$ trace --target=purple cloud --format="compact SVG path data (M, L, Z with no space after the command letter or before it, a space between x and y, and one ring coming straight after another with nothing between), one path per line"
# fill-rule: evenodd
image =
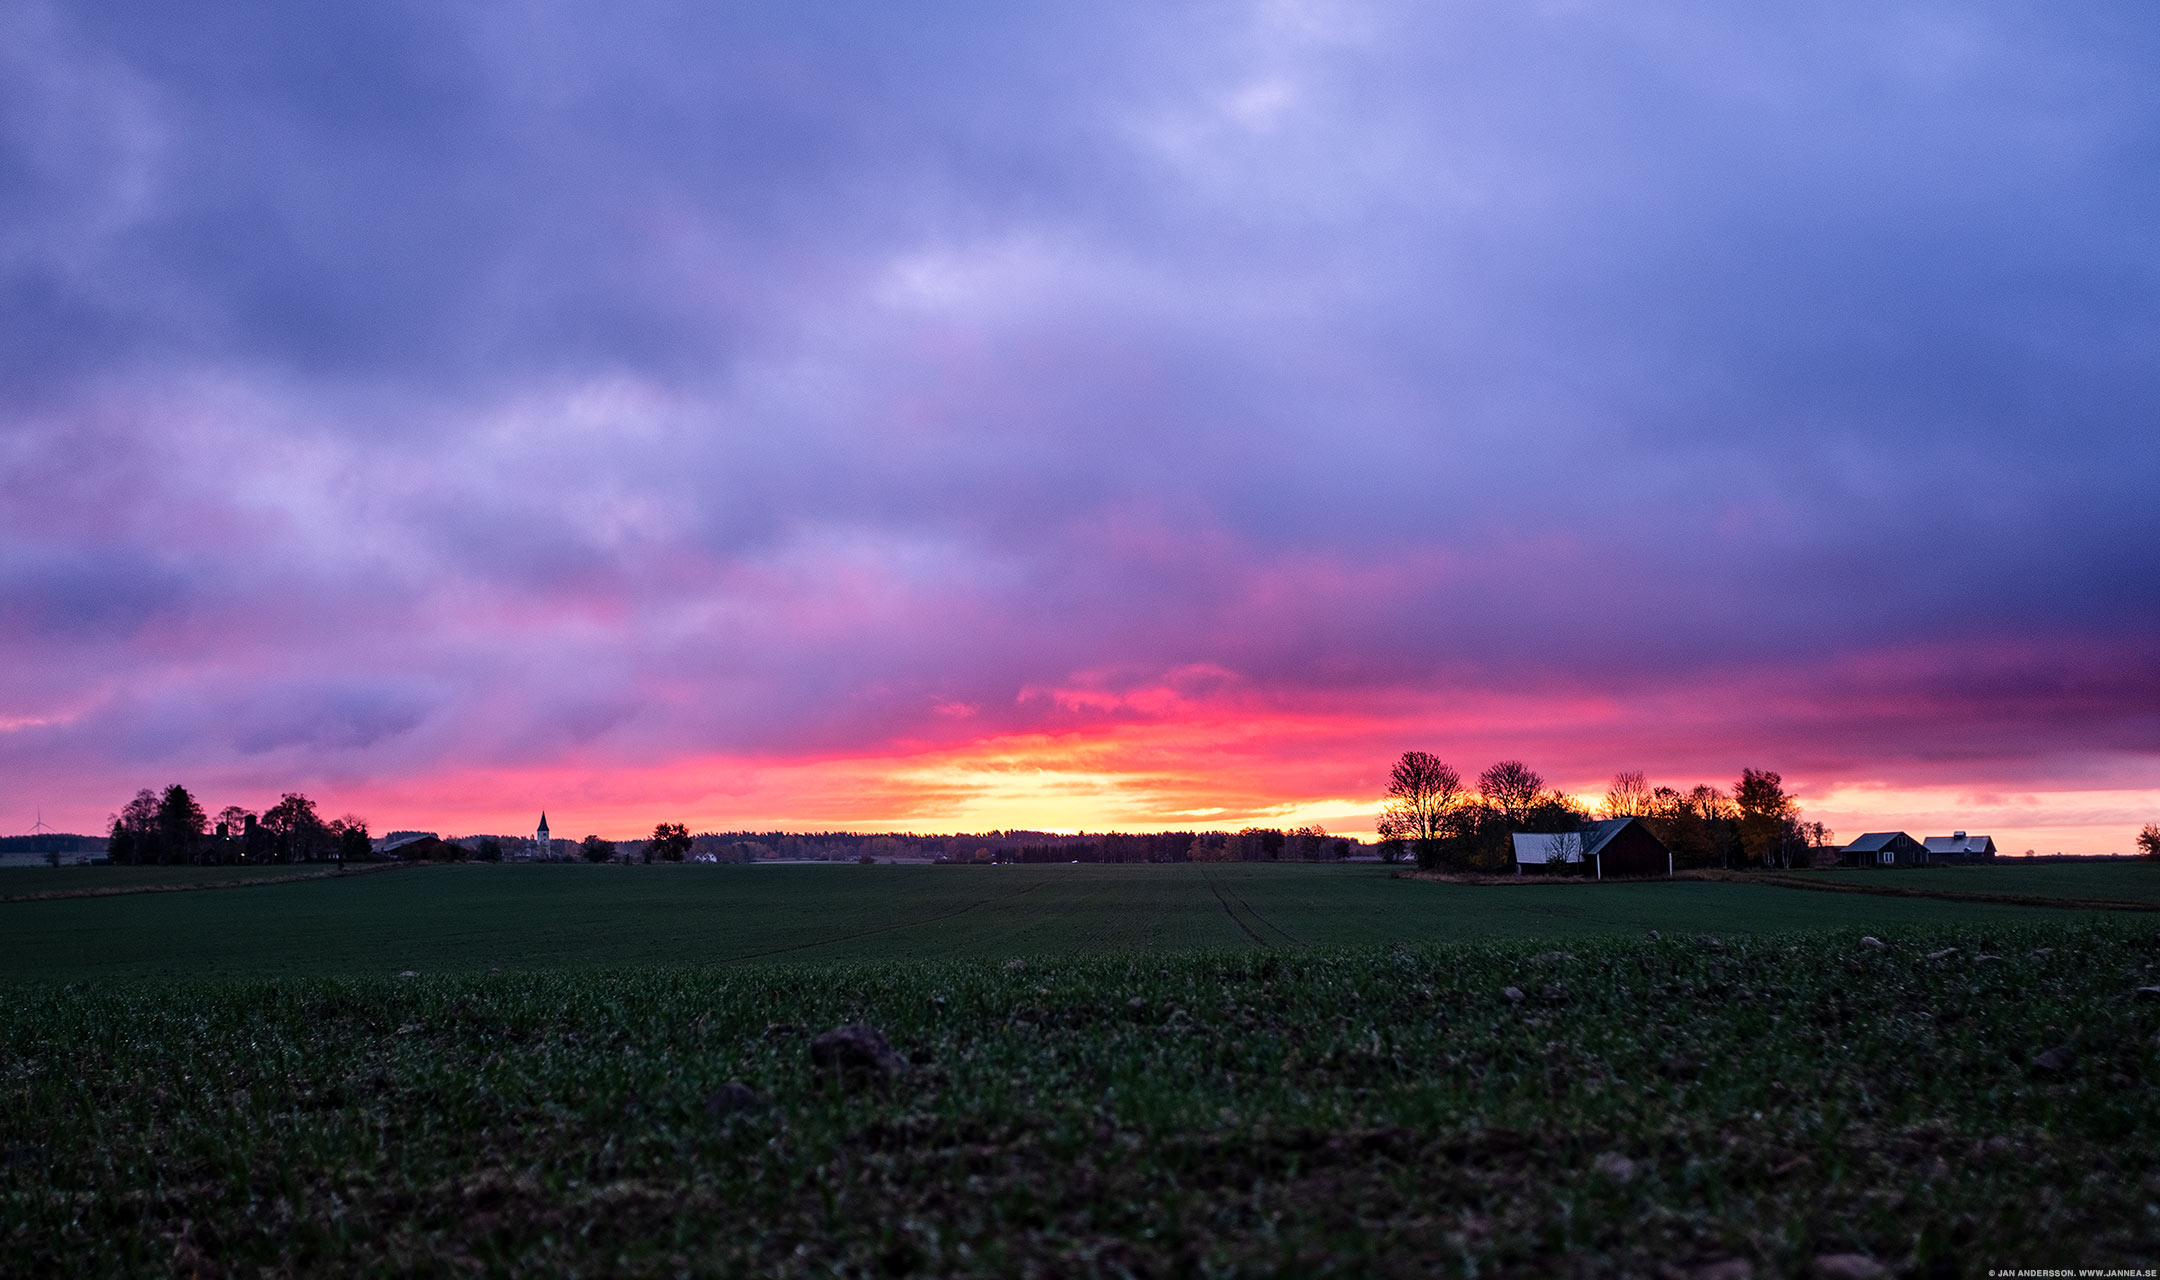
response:
M376 789L455 768L667 769L703 757L789 761L934 748L1062 724L1041 691L1221 670L1245 698L1340 712L1412 693L1556 700L1778 687L1774 710L1709 699L1683 743L1642 724L1613 730L1615 768L1745 745L1851 777L2154 778L2160 541L2150 517L2160 394L2160 196L2139 177L2160 162L2160 23L2131 5L2077 13L1904 4L1776 16L1678 4L1623 14L1339 3L788 13L678 5L511 7L61 6L17 0L0 69L0 654L0 758L23 790L121 796L156 773Z

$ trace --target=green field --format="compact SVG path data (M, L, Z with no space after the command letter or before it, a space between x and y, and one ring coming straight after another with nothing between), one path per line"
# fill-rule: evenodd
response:
M1643 1274L1746 1262L1759 1274L1806 1274L1817 1256L1860 1252L1916 1274L1977 1274L1983 1266L2148 1265L2160 1254L2159 1006L2130 998L2160 953L2151 930L2115 918L2094 926L2006 924L1897 931L1881 953L1845 933L1721 940L1578 939L1564 955L1521 942L1065 958L1009 965L963 961L354 979L192 980L23 988L0 1009L0 1271L11 1275L167 1272L605 1274ZM915 1063L903 1079L845 1078L813 1068L806 1048L817 1030L860 1018L884 1028ZM710 1100L729 1081L748 1084L755 1106L716 1115ZM2060 1045L2075 1057L2051 1071L2038 1059Z
M1697 882L1476 887L1403 880L1374 865L842 866L673 866L467 865L414 868L238 890L0 903L0 973L17 980L133 975L364 974L673 965L1031 956L1132 951L1576 937L1647 932L1764 932L2034 919L2030 909Z
M1481 887L1402 880L1372 866L841 867L450 866L258 887L0 904L0 1243L0 1275L266 1274L901 1275L1812 1275L1825 1255L1863 1254L1896 1275L1965 1275L2002 1267L2149 1266L2160 1260L2160 999L2160 918L1714 883ZM900 1074L844 1074L813 1065L812 1038L854 1020L881 1027L910 1064Z
M51 894L123 889L221 886L334 872L335 867L323 864L270 864L247 866L85 866L0 868L0 899Z
M2160 862L2126 859L2114 862L2024 862L2008 858L1991 864L1895 870L1833 869L1808 873L1838 882L1906 888L1934 893L2010 894L2087 900L2160 902Z

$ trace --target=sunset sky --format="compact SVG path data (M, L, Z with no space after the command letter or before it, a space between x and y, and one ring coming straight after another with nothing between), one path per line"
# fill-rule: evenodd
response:
M383 829L526 832L544 807L557 835L635 836L664 818L702 829L1226 828L1304 823L1368 833L1391 760L1421 747L1469 772L1512 757L1589 796L1622 768L1682 787L1770 767L1837 833L1991 831L2006 851L2123 852L2160 807L2160 29L2154 4L799 3L0 4L0 831L97 831L136 788L184 781L212 810L297 790Z

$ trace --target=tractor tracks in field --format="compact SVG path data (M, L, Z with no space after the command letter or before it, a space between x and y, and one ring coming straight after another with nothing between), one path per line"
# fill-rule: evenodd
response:
M944 921L965 915L992 903L1008 903L1044 887L1049 881L1039 880L1034 883L1000 897L981 898L950 911L850 933L823 936L813 941L730 956L726 962L748 961L833 945Z
M1202 874L1218 902L1235 925L1255 945L1265 949L1275 946L1238 915L1240 910L1293 946L1304 946L1303 941L1253 908L1233 887L1227 886L1203 863Z

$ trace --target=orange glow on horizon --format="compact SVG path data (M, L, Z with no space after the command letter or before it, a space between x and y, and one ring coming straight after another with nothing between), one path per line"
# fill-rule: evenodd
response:
M556 766L471 773L362 788L324 811L358 809L381 829L413 827L463 833L525 831L544 807L560 836L641 837L657 820L684 821L694 830L907 831L928 834L1014 829L1070 832L1289 827L1317 823L1333 834L1371 838L1389 768L1401 744L1438 740L1397 717L1275 712L1248 716L1202 715L1154 722L1094 725L1065 731L1000 734L867 756L785 761L713 757L641 767ZM1923 837L1960 829L1994 835L2002 852L2126 853L2143 814L2160 813L2160 789L2064 790L2001 794L1947 785L1897 786L1865 780L1828 780L1817 786L1786 775L1808 818L1828 823L1842 842L1869 830L1902 829ZM1596 776L1555 781L1589 808L1602 798L1604 781ZM1651 777L1683 789L1701 780L1730 789L1730 778ZM530 796L517 810L470 797Z

